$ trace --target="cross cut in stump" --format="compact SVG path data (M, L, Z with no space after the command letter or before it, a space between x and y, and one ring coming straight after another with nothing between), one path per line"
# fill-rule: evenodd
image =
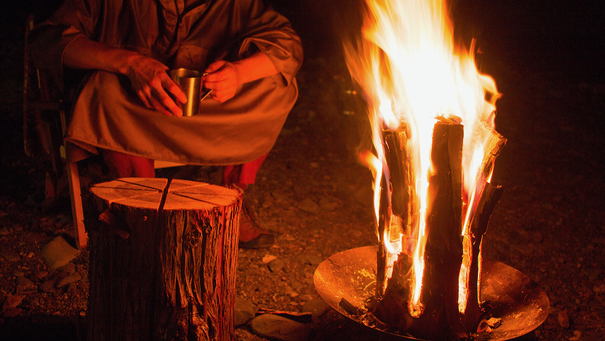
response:
M238 244L239 214L241 207L241 193L226 188L193 181L152 178L123 178L114 181L93 185L86 219L90 241L90 282L88 316L88 340L235 340L233 320Z

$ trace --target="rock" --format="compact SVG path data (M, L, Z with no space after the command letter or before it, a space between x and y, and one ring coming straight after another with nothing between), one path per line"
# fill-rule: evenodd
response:
M593 268L589 270L588 271L589 280L592 282L593 282L599 278L602 272L602 270L598 268Z
M272 193L271 191L271 195L275 200L275 201L279 203L283 202L287 199L287 195L284 193L280 191L273 191Z
M237 326L244 325L253 318L256 314L258 310L257 306L251 302L243 298L236 297L235 303L234 320L234 325Z
M55 223L55 227L58 229L71 222L71 217L68 216L64 214L61 214L57 215L57 222Z
M313 265L317 266L318 265L324 260L322 257L315 255L307 255L307 259L310 264Z
M10 281L4 276L0 276L0 291L8 292L11 285L11 281Z
M19 276L15 278L16 286L16 292L19 293L28 293L35 292L37 288L35 284L29 279L23 276Z
M57 276L53 276L53 277L46 281L39 287L40 291L45 292L51 292L55 290L55 286L59 279L59 277Z
M309 198L306 198L299 202L299 203L297 207L301 210L312 214L318 214L320 211L320 206Z
M563 311L559 313L557 317L557 321L560 327L567 329L570 327L570 321L568 315L566 311Z
M8 294L6 297L2 306L2 310L3 312L9 309L18 307L22 302L25 296L19 295L14 295Z
M573 336L568 338L569 341L577 341L581 340L585 341L585 338L582 338L582 334L581 331L577 330L574 330L574 334Z
M48 272L43 270L39 270L35 272L35 274L36 278L41 279L47 276L48 274Z
M290 130L285 128L282 128L279 134L281 136L289 136L293 134L294 133Z
M80 273L76 272L72 274L59 280L56 284L55 286L58 288L61 288L67 285L78 281L81 280L82 277L81 277Z
M306 341L309 337L311 328L308 325L291 320L287 318L271 314L263 314L253 319L251 323L251 328L254 333L264 338L288 341Z
M290 278L290 285L294 290L298 290L302 288L303 286L299 281L293 278Z
M284 268L285 266L285 264L283 260L279 259L275 259L268 263L269 270L274 273L278 272Z
M66 291L67 295L72 296L77 294L77 288L75 283L70 283Z
M18 308L9 308L5 310L3 310L2 317L7 318L15 317L19 315L22 311L22 309Z
M9 262L15 262L20 260L20 258L19 254L9 249L5 249L1 251L0 252L0 256L1 256L6 260Z
M331 308L322 298L318 298L306 302L303 306L302 311L305 312L310 312L312 315L312 319L316 324L322 316Z
M64 272L68 274L72 274L76 272L76 268L75 264L74 264L70 262L56 270L63 272Z
M69 244L62 236L57 236L51 241L43 246L41 252L41 256L47 266L51 269L55 270L67 264L71 261L78 256L81 251L76 249Z
M297 261L302 264L313 265L319 265L323 260L323 258L316 255L310 254L302 254L298 256L297 257Z
M309 193L310 189L308 185L299 183L297 183L293 185L293 190L296 196L297 196L301 197L306 195Z
M337 198L330 196L322 198L319 202L319 205L322 210L329 211L333 211L337 208L339 204L339 200Z
M262 258L262 263L267 264L276 259L277 257L273 255L267 254Z
M0 235L8 235L10 233L7 227L2 227L4 228L0 229Z
M285 286L284 291L285 294L292 298L299 296L299 295L300 294L295 291L289 286Z
M525 255L531 254L534 250L534 248L533 244L519 244L513 246L516 250Z
M370 187L366 186L362 186L362 187L358 189L353 193L353 197L356 202L364 207L372 207L373 205L373 189Z
M530 234L525 230L519 229L521 230L517 230L520 244L521 243L528 243L531 238Z
M542 242L543 238L542 234L539 232L532 232L531 234L531 238L534 243L538 244Z

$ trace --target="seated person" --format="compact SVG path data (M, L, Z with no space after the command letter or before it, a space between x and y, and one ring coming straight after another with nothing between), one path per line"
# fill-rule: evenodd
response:
M273 145L298 95L295 76L302 63L302 44L287 19L276 12L262 0L66 0L50 19L36 28L29 36L35 64L53 79L73 105L65 138L73 150L71 162L77 161L80 155L101 154L117 177L154 177L153 159L189 164L224 166L223 184L243 189L254 182L255 175ZM203 87L212 89L211 98L201 101L198 115L183 117L179 104L186 101L185 95L169 76L169 69L186 68L204 72ZM240 226L240 247L265 247L273 244L273 238L252 222L242 220Z

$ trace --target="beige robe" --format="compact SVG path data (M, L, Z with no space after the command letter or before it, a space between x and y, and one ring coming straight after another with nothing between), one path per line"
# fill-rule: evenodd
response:
M225 165L246 163L268 153L274 144L284 122L298 95L295 75L302 63L302 44L286 19L274 11L261 0L197 0L68 0L54 16L30 35L34 58L38 67L51 76L60 87L64 87L63 51L70 42L82 35L107 45L134 50L163 62L172 69L182 67L202 70L212 61L241 59L259 50L266 54L281 73L241 85L233 98L221 104L209 98L200 103L199 114L191 117L170 117L145 107L132 90L127 77L101 71L88 72L73 100L73 114L68 125L67 140L92 153L98 147L153 159L195 164Z

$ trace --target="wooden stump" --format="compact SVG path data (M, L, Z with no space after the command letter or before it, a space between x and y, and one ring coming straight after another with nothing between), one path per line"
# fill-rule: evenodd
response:
M92 194L87 213L90 243L90 285L88 311L88 340L235 340L233 320L238 244L239 215L241 207L241 193L226 188L192 181L162 179L125 178L92 186Z

